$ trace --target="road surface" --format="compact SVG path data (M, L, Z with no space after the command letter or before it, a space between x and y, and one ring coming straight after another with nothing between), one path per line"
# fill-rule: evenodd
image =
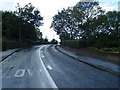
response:
M38 45L40 46L35 46L25 49L21 51L17 52L2 62L2 87L5 88L118 88L118 76L111 74L107 72L102 71L83 63L76 60L72 58L67 56L60 52L55 49L55 45Z

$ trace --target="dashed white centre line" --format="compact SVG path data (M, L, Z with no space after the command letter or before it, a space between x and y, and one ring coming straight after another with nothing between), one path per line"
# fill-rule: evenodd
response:
M54 69L49 65L46 67L50 70Z
M41 57L40 52L43 47L41 47L39 51L39 55L40 61L42 65L43 69L45 72L47 76L50 83L51 83L51 87L53 88L57 88L56 89L57 90L58 90L57 87L58 88L52 78L47 70L47 69L44 64Z
M42 55L42 58L46 57Z
M40 68L39 73L42 74L42 70Z

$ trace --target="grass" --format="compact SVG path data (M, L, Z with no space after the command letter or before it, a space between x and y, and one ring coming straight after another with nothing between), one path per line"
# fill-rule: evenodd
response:
M95 47L87 47L87 49L99 51L99 49Z
M88 47L88 49L93 50L100 51L100 52L113 53L120 53L120 47L107 48L99 48L101 49L94 47Z

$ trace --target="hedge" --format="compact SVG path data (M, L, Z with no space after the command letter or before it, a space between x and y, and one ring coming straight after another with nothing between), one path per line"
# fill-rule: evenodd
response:
M88 44L86 40L63 40L62 43L62 45L67 46L73 48L86 48Z

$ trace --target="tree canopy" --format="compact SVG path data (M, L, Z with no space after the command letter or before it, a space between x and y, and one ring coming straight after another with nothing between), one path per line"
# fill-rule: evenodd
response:
M43 17L41 17L40 12L37 8L36 8L30 3L29 3L22 8L22 6L21 8L18 2L16 9L17 7L17 9L14 13L22 19L22 20L27 22L33 25L34 25L35 28L38 27L43 24L41 21L42 19L43 21Z
M19 39L19 35L20 31L18 30L21 30L21 39L24 40L28 39L31 40L36 40L42 37L42 33L40 31L39 26L40 26L44 23L40 22L44 19L43 18L40 14L40 11L34 7L31 3L28 4L23 7L19 7L21 6L18 4L17 3L16 11L12 12L8 11L3 12L2 10L3 27L3 37L15 39L17 39L15 40Z
M69 7L68 9L64 9L60 12L58 12L58 14L53 17L53 21L51 25L51 26L57 33L58 34L61 36L67 37L66 36L71 39L83 38L83 37L87 38L91 36L93 33L94 29L92 27L93 20L97 20L100 16L104 14L104 12L99 5L98 2L81 2L77 3L74 7Z
M57 32L58 36L59 34L60 36L61 41L68 40L78 40L83 43L84 42L89 48L89 46L106 47L120 47L120 21L119 16L120 18L120 12L114 11L110 11L106 13L105 12L99 5L99 3L93 0L92 2L78 2L75 6L71 7L69 7L58 12L53 18L53 20L51 26L55 32ZM86 46L85 44L84 46Z

